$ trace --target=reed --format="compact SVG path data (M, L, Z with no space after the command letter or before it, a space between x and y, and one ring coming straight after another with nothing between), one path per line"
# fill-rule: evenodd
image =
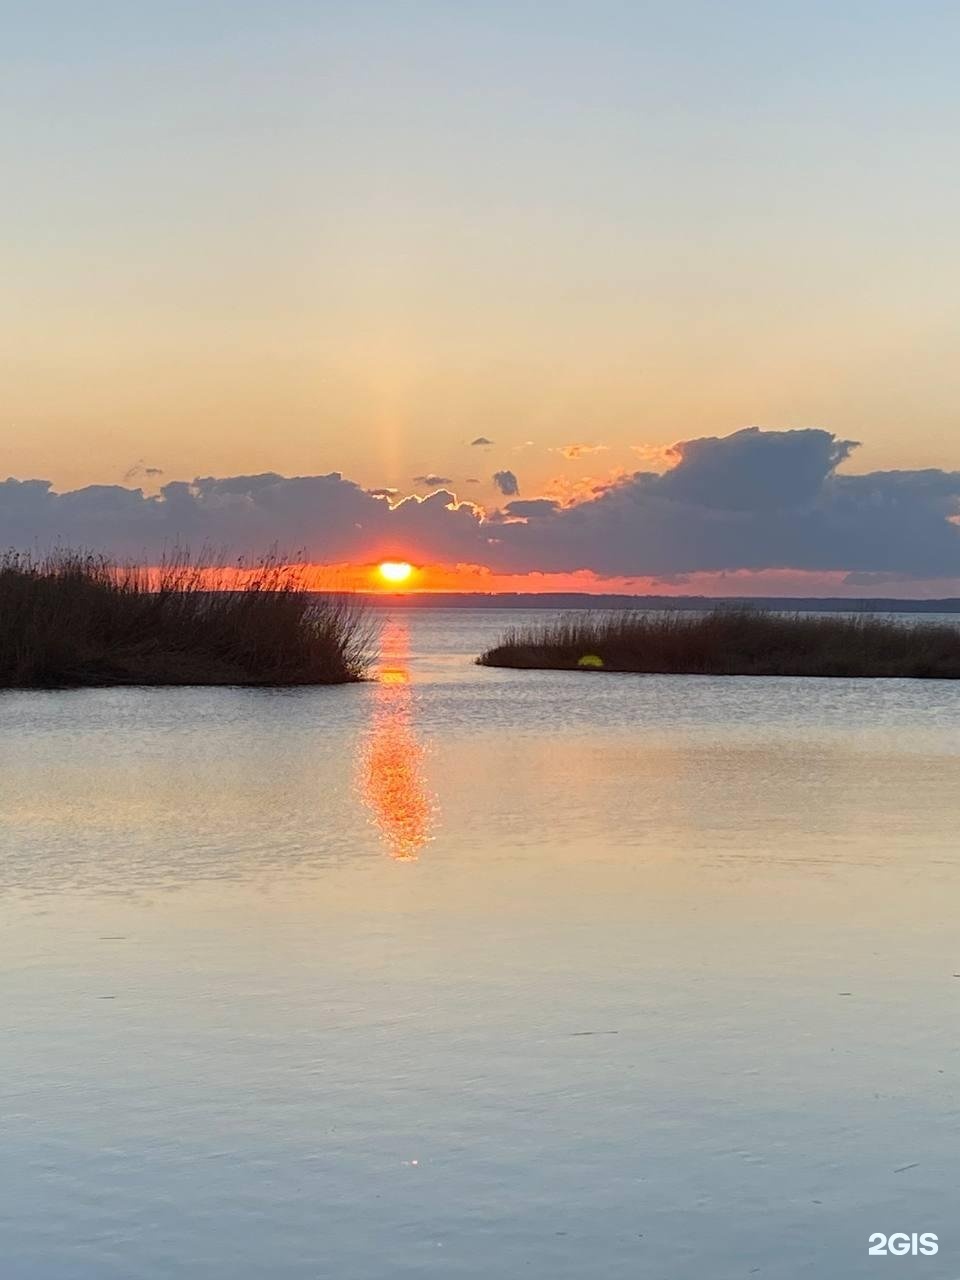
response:
M881 616L788 614L741 607L721 607L706 613L584 612L508 631L497 644L476 659L481 665L518 668L585 669L643 673L778 676L960 678L960 626L889 619Z
M348 600L313 595L305 584L303 569L272 555L252 565L223 563L205 554L193 560L187 551L175 551L156 566L113 564L102 556L68 550L37 558L13 551L0 556L0 687L62 687L96 685L229 685L270 686L344 683L362 678L371 659L375 629L362 607Z

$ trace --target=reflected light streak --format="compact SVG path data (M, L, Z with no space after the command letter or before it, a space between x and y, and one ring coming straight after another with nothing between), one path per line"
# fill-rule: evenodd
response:
M382 650L371 725L360 750L359 777L361 793L391 857L407 861L415 860L421 848L431 839L436 811L435 799L427 789L423 768L425 750L416 737L412 722L413 702L408 666L409 640L406 626L392 621L385 624L382 636Z

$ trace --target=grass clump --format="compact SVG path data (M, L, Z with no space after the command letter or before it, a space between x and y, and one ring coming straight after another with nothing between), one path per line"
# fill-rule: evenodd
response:
M369 663L373 632L361 609L352 603L314 596L305 585L303 569L272 556L252 566L223 564L177 552L156 567L112 564L102 557L75 551L62 551L39 559L12 551L0 557L0 687L12 688L129 685L230 685L269 686L341 683L361 679Z
M476 659L481 665L520 668L585 669L641 673L779 676L960 678L960 626L907 622L866 615L785 614L740 607L720 608L707 613L583 613L508 631L497 644Z

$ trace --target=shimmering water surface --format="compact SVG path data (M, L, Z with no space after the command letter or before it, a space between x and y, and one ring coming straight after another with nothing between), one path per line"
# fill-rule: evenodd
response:
M960 854L960 686L935 682L655 677L483 670L470 661L517 613L395 611L386 622L381 679L365 686L296 691L118 690L0 694L0 904L3 953L1 1274L14 1280L493 1278L723 1280L727 1277L862 1277L883 1268L944 1278L960 1276ZM937 1231L939 1256L886 1262L866 1256L872 1231Z

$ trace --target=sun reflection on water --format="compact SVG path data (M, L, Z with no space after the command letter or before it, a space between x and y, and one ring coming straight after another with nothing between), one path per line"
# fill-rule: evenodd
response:
M405 625L391 621L385 625L381 639L381 663L373 696L374 704L371 725L361 745L359 765L360 788L365 802L391 856L398 860L416 860L420 849L431 839L436 811L435 801L427 787L423 767L425 752L415 733L413 725L413 696L407 662L409 655L409 635Z

